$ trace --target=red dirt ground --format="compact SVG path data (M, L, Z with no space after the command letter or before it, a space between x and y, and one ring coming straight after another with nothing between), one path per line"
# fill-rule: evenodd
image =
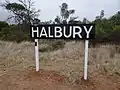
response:
M95 78L91 77L88 79L90 80L85 81L82 79L76 80L75 84L74 85L72 84L68 84L66 80L66 78L65 76L61 76L55 72L51 71L47 71L41 70L39 72L35 72L35 70L29 70L31 71L17 72L13 71L13 72L5 74L5 75L0 76L0 90L120 90L120 80L117 80L119 79L112 76L108 77L104 75L97 75L93 77Z

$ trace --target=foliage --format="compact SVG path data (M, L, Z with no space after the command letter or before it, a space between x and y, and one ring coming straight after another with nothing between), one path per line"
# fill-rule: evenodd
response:
M9 1L6 1L6 3L3 3L1 6L6 9L9 13L10 13L12 14L8 17L7 21L8 20L13 18L15 21L15 22L19 24L19 23L24 24L31 24L33 21L33 19L38 17L39 16L38 12L39 14L40 10L35 10L37 9L33 8L34 4L35 3L30 0L18 0L18 2L17 3L13 3Z
M47 41L42 43L40 46L39 51L42 52L51 51L59 49L64 48L65 42L66 41L60 40L47 40Z
M32 9L32 7L34 3L30 0L18 0L19 2L20 3L15 3L7 2L1 6L3 7L10 12L12 12L12 18L16 19L19 24L15 25L10 25L6 22L0 21L0 39L3 40L17 41L18 42L25 40L32 40L29 37L29 25L32 24L50 24L55 23L59 24L63 23L64 24L69 23L67 24L76 23L80 24L83 23L95 23L96 37L96 39L92 41L95 42L105 42L109 41L114 43L118 43L120 44L120 11L119 11L114 15L108 18L105 18L104 10L101 10L100 14L97 16L96 17L94 21L90 21L86 19L88 18L83 18L83 21L77 20L75 20L79 17L72 17L72 14L76 13L74 9L68 9L68 4L64 3L60 6L60 16L57 16L53 22L52 20L43 22L38 19L37 18L39 9L37 12L33 7ZM48 40L53 43L51 45L50 43L48 44L55 48L61 48L59 47L64 46L64 39L63 41L59 41L58 39L58 43L56 40ZM20 23L21 22L23 23Z
M0 32L1 30L1 29L5 27L9 27L8 23L1 21L0 22Z
M96 18L93 22L93 24L94 22L96 26L96 30L95 28L96 32L95 31L96 35L96 42L100 42L98 41L103 42L107 42L120 43L120 39L119 41L120 35L120 13L119 10L116 14L107 19L105 17L104 19L103 16L104 15L98 16L103 18Z
M74 9L70 9L69 11L68 6L68 4L66 3L62 3L62 5L60 7L60 16L56 16L55 20L54 20L57 24L64 23L62 24L73 23L75 21L77 21L75 20L79 17L72 17L71 14L72 16L75 12L75 10ZM77 24L79 22L78 20Z
M28 35L20 30L15 26L8 26L10 27L5 27L1 29L0 34L0 38L1 40L10 41L20 42L26 40L30 39L29 38Z

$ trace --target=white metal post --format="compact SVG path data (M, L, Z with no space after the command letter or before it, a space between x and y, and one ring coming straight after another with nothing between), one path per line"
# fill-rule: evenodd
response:
M36 71L39 71L39 57L38 44L38 39L35 39L35 54L36 66Z
M88 65L88 47L89 41L87 40L85 40L85 51L84 64L84 79L87 80L87 75L88 71L87 73Z

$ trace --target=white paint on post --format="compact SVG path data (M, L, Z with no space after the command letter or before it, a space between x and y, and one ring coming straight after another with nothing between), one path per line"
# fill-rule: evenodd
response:
M36 71L39 71L39 57L38 44L38 39L35 39L35 54L36 66Z
M85 40L85 51L84 64L84 79L87 80L87 76L88 70L87 71L88 67L88 47L89 41L87 40Z

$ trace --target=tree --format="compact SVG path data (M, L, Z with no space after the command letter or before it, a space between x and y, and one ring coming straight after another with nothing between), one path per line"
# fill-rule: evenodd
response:
M18 3L11 3L10 1L6 1L5 3L1 5L3 7L11 14L8 18L7 20L14 18L15 22L19 24L31 24L32 23L34 18L38 18L40 10L35 10L35 8L33 8L34 4L35 3L30 0L18 0Z
M66 24L64 23L70 23L76 20L78 17L71 17L70 15L74 14L75 12L75 10L74 9L68 10L68 4L66 3L62 3L62 5L60 7L60 16L57 16L54 21L58 24L62 23Z
M98 16L96 16L96 20L100 20L103 19L104 15L104 10L101 10L100 15Z
M82 23L85 24L91 23L90 22L87 18L83 18L83 19Z
M117 12L117 13L109 18L109 22L112 24L114 25L112 26L119 25L120 25L120 11Z
M101 20L104 16L104 10L101 10L100 17Z
M119 11L114 15L108 18L109 19L103 18L104 16L104 10L101 10L101 14L98 16L97 17L94 21L93 23L97 24L96 25L96 30L95 28L96 32L96 40L98 41L102 41L103 43L103 41L107 42L107 41L115 43L120 43L120 39L119 41L120 35L120 11Z

